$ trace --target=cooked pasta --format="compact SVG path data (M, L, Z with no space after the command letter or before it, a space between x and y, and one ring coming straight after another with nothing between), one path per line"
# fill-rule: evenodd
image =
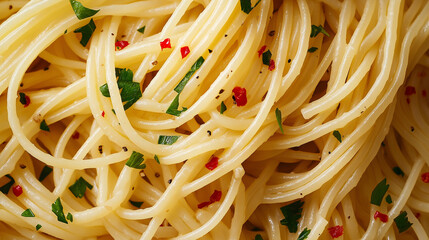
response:
M0 181L0 239L334 239L428 239L429 219L428 183L429 179L429 108L426 93L429 89L429 2L422 0L295 0L291 1L247 0L123 0L119 1L107 0L9 0L0 2Z

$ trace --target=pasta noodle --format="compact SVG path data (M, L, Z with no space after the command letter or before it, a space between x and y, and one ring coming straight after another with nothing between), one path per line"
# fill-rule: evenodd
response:
M247 0L123 0L119 1L107 0L9 0L0 2L0 177L0 239L334 239L429 239L429 189L429 103L427 95L429 88L429 2L422 0L295 0L291 1Z

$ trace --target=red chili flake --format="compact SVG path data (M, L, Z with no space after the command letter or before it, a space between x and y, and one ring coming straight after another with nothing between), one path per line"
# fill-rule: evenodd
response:
M408 97L406 100L407 104L410 104L410 99Z
M220 200L222 196L222 192L217 190L215 190L213 194L210 197L210 203L214 203L215 202L220 201Z
M166 38L166 39L161 42L160 41L161 50L163 50L165 48L171 48L170 38Z
M19 185L15 185L17 186L13 187L13 191L14 195L18 197L19 196L23 193L23 190L21 186Z
M199 204L198 205L199 210L200 209L205 207L211 204L210 202L203 202Z
M272 71L275 69L275 63L273 59L270 59L270 61L269 70Z
M328 228L328 230L332 238L337 238L343 235L343 230L344 232L343 226L340 226L339 225L332 227Z
M105 112L103 110L101 115L102 115L103 118L105 116Z
M218 165L218 162L219 158L214 156L212 156L209 162L205 164L205 167L210 170L211 170L215 169Z
M115 44L115 50L121 50L130 44L129 43L128 41L117 41Z
M407 86L405 90L405 95L408 96L415 94L416 94L416 91L415 87L411 86Z
M259 51L258 49L258 57L262 57L261 56L265 50L266 49L266 45L264 45L264 47L263 45Z
M239 87L235 87L233 90L234 95L237 106L243 106L247 104L247 102L246 89L244 88Z
M381 213L377 211L376 211L374 215L374 219L380 218L379 219L384 223L386 223L388 220L388 216L385 214Z
M427 91L426 90L422 90L422 96L425 97L427 96Z
M415 217L418 218L419 218L421 214L418 212L416 214L415 212Z
M26 102L24 106L24 108L29 106L30 102L31 103L30 99L28 95L25 95L25 98Z
M74 132L72 136L73 139L78 139L80 135L79 132Z
M425 183L429 183L429 172L425 172L427 173L423 173L421 176L422 181Z
M181 50L182 59L186 57L190 52L190 50L188 46L184 46L186 47L182 47Z

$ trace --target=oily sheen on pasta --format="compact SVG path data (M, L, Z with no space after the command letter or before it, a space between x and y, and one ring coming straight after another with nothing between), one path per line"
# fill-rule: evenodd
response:
M429 95L429 2L424 0L251 0L30 0L7 0L0 3L0 239L272 239L428 239L429 219Z

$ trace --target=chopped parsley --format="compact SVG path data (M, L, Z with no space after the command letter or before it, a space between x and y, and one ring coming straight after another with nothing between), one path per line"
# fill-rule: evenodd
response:
M319 49L316 47L312 47L308 49L308 52L312 53L316 51L317 50Z
M52 212L57 216L57 220L66 224L68 224L68 223L65 216L63 211L63 207L61 203L60 197L58 197L55 202L51 205L52 208Z
M175 143L179 138L181 136L168 136L160 135L158 139L158 144L165 145L171 145Z
M379 206L380 206L381 202L390 185L388 184L386 184L386 179L384 179L379 183L377 185L372 192L371 197L371 204L373 204Z
M53 170L53 169L47 165L45 165L41 172L40 176L39 177L38 179L41 183Z
M143 203L144 202L137 202L130 200L129 199L130 204L136 207L136 208L140 208Z
M19 100L22 105L24 105L24 107L26 107L30 104L30 100L28 96L24 93L20 92L19 94L20 98Z
M185 86L195 72L201 67L205 60L201 55L197 60L192 66L191 68L185 76L174 89L177 93L181 93L183 90Z
M147 26L144 26L136 30L139 32L143 34L144 34L145 30L145 27Z
M154 158L159 165L160 163L159 158L155 153Z
M92 35L96 28L96 26L93 20L94 19L91 19L88 24L74 30L74 33L81 33L82 35L82 37L80 41L80 44L85 47L89 41Z
M404 173L400 167L397 166L392 168L393 171L396 175L404 177L405 174Z
M280 129L283 134L284 134L282 123L282 117L281 112L277 107L275 111L277 121Z
M66 219L67 217L67 221L68 220L71 222L73 222L73 215L69 212L67 215Z
M43 225L37 224L36 227L37 232L42 226Z
M227 108L224 102L222 100L220 108L220 114L223 114L227 109Z
M76 180L74 184L69 187L69 189L73 194L74 196L78 198L82 198L85 194L86 188L89 188L90 190L94 187L89 183L82 177L81 177L77 180Z
M186 111L187 109L186 107L182 107L182 110L178 110L179 104L179 100L180 92L174 99L167 110L166 113L172 115L176 116L180 116L182 112Z
M123 102L127 102L124 106L124 110L126 110L134 104L139 99L142 97L141 89L140 88L140 84L137 82L133 82L133 74L132 70L128 69L115 69L116 76L118 76L117 84L119 89L123 89L122 90L120 94L122 103ZM104 84L99 88L103 96L108 97L110 97L110 94L107 83L105 84Z
M252 8L251 4L251 0L240 0L241 5L241 9L244 13L249 14L253 9L254 8L259 4L261 0L257 0L259 1L257 2L256 3Z
M310 37L312 38L316 37L319 33L322 33L328 37L330 36L325 29L324 29L322 25L316 26L317 25L312 25L311 28L311 32Z
M31 209L27 209L23 212L22 212L21 216L26 217L35 217L35 216Z
M132 168L141 169L147 168L145 167L147 166L143 163L142 162L144 161L143 154L133 151L129 159L126 163L126 165Z
M50 132L50 129L45 120L43 120L40 124L40 128L41 130Z
M333 135L341 144L342 140L342 137L339 131L338 130L334 130L336 131L333 131Z
M10 181L2 186L1 185L0 190L2 193L7 195L10 189L15 182L15 181L11 175L7 174L8 175L4 175L11 180Z
M70 0L70 3L78 19L81 20L92 16L96 14L99 10L95 10L84 7L81 3L75 0Z
M388 194L385 199L385 201L389 204L391 204L393 202L390 194Z
M263 240L262 236L259 234L258 233L255 237L255 240Z
M287 226L290 233L296 233L298 229L298 220L300 219L304 202L300 200L299 200L295 202L287 205L280 208L285 218L280 221L281 224Z
M307 238L311 231L310 229L305 228L299 235L297 240L303 240L307 239Z
M401 233L405 231L412 226L412 223L410 223L407 216L407 212L406 211L402 211L395 219L394 217L394 221L398 229L399 233Z
M269 51L271 50L268 50L262 54L262 60L264 65L270 66L270 59L271 61L272 53Z

